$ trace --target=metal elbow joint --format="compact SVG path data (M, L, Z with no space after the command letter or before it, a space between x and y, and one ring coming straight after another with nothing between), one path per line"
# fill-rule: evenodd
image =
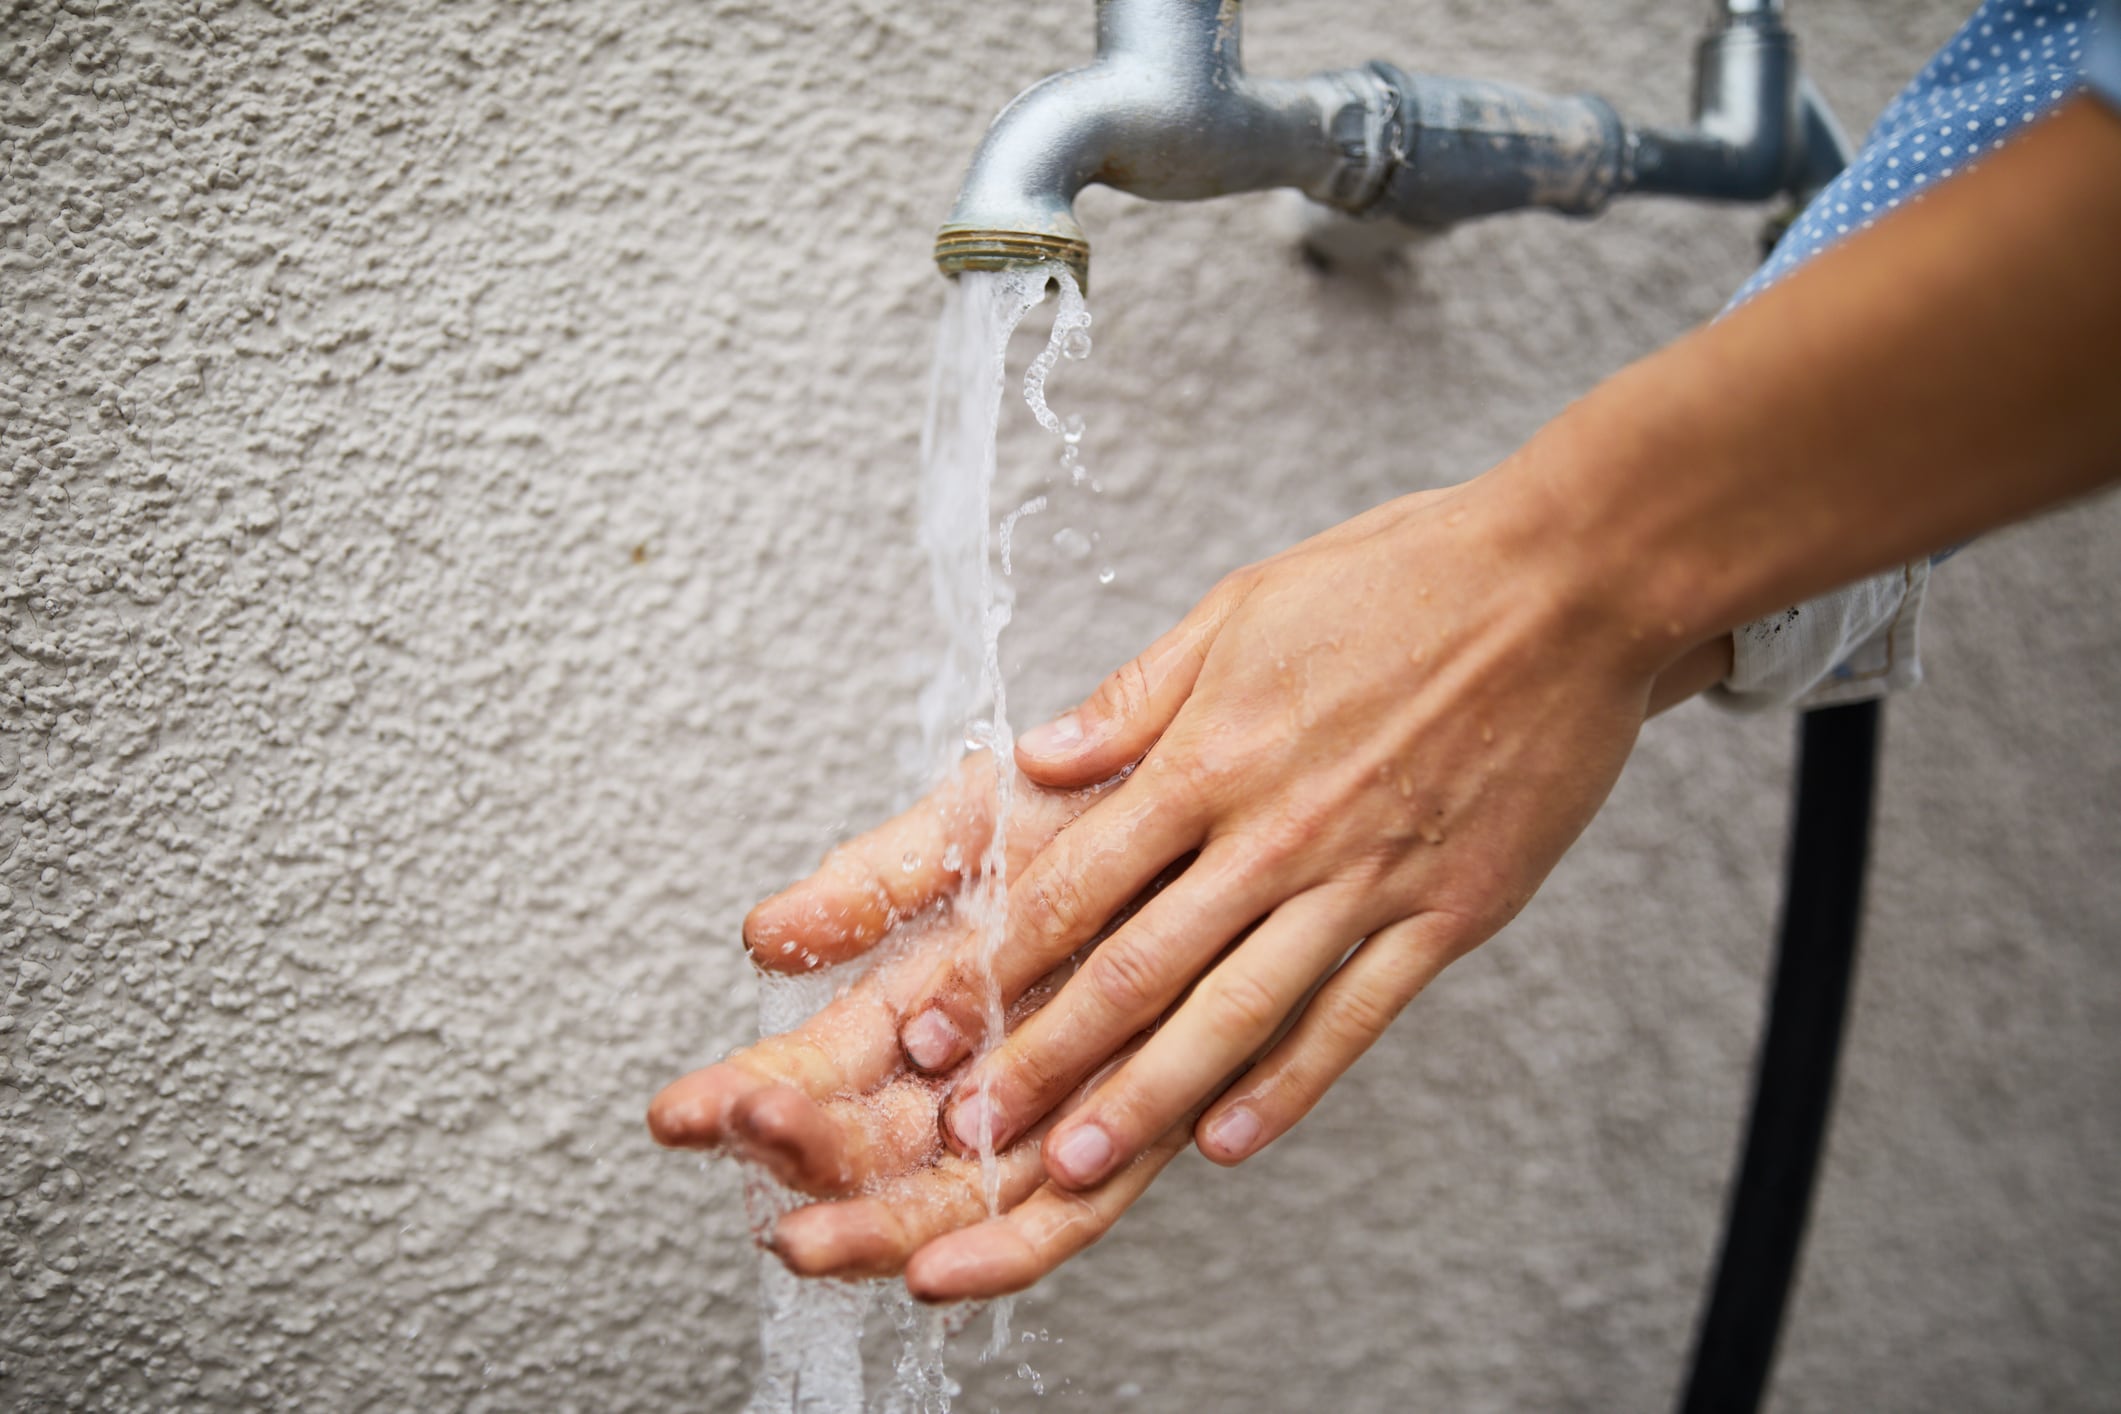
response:
M1734 200L1766 200L1789 188L1800 167L1804 134L1795 42L1777 8L1729 16L1701 41L1697 58L1693 127L1685 130L1643 129L1636 139L1634 185L1640 191Z

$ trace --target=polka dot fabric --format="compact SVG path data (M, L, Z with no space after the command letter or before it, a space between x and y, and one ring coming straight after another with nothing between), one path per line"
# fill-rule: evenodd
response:
M1838 239L1873 225L1880 217L1993 150L2084 86L2084 63L2098 6L2091 0L1989 0L1882 113L1849 168L1816 198L1731 303L1735 308Z
M2087 85L2121 106L2121 0L1988 0L1884 111L1847 169L1816 197L1726 309L1739 307L1820 251L1875 222L1990 153ZM1901 567L1746 626L1735 635L1734 667L1721 692L1725 703L1747 707L1820 706L1869 698L1912 685L1922 677L1915 636L1932 563L1924 561Z

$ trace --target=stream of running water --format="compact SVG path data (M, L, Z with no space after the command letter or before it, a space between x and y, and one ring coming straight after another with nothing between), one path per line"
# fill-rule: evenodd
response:
M1062 443L1058 461L1069 482L1081 483L1081 418L1056 416L1045 399L1047 377L1061 359L1088 356L1090 315L1070 271L1055 265L995 272L967 272L951 282L938 330L921 448L920 533L944 639L938 667L918 701L922 738L915 785L925 791L954 769L968 750L990 750L998 763L990 843L953 905L958 918L971 920L985 962L999 943L1006 912L1008 819L1014 797L1013 742L1000 643L1016 609L1012 573L1016 536L1024 520L1048 510L1049 497L1037 494L997 517L995 506L998 434L1011 336L1052 288L1059 292L1050 338L1025 371L1022 396L1036 422ZM761 1375L748 1414L945 1414L959 1390L944 1368L945 1340L973 1318L969 1309L937 1310L916 1305L898 1280L858 1283L799 1280L769 1254L761 1257ZM761 984L760 1034L792 1030L847 984L844 968ZM900 1341L890 1386L872 1404L865 1388L862 1336L867 1315L881 1306ZM746 1186L753 1229L760 1230L794 1205L793 1197L756 1174ZM994 1324L982 1359L1000 1359L1009 1348L1013 1300L988 1303ZM983 1050L1003 1035L1005 1005L989 975ZM987 1208L1000 1212L1000 1172L990 1145L983 1145L980 1160ZM1053 540L1068 559L1088 553L1088 537L1067 526Z

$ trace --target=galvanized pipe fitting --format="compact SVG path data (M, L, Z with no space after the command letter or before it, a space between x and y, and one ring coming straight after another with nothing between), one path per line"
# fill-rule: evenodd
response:
M1001 111L981 143L934 249L945 274L1050 261L1065 263L1086 286L1090 245L1072 210L1079 190L1096 182L1151 200L1189 200L1287 186L1332 209L1430 230L1482 215L1531 206L1586 216L1630 190L1736 201L1807 194L1837 168L1847 144L1818 96L1802 78L1780 0L1719 0L1697 57L1694 125L1687 129L1630 128L1602 98L1550 96L1501 83L1405 73L1383 62L1291 80L1254 78L1241 65L1240 0L1097 0L1097 57L1089 64L1042 80Z

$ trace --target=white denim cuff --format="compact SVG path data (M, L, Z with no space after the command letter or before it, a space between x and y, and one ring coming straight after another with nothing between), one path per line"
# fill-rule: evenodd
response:
M1925 559L1848 586L1740 628L1735 632L1733 669L1714 694L1723 705L1746 711L1791 706L1805 709L1871 699L1915 685L1922 678L1916 632L1932 565Z

